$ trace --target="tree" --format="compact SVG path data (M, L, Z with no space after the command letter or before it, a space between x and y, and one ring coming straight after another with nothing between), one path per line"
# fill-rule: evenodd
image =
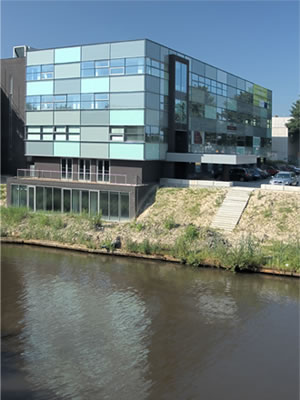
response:
M289 132L294 139L297 135L299 138L300 126L300 99L298 99L292 106L291 110L290 111L291 115L291 119L286 125L286 126L289 130Z

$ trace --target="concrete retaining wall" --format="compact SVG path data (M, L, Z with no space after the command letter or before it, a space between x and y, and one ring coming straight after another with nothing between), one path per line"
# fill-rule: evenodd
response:
M261 187L261 189L267 190L280 191L297 192L299 192L300 194L300 187L298 186L294 186L276 185L266 184L262 184Z
M210 187L232 187L234 183L230 182L215 181L203 180L191 180L179 179L161 178L160 180L160 184L161 186L170 187L191 187L195 188Z

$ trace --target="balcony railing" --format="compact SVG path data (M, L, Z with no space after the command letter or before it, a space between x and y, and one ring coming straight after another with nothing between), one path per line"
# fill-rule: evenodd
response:
M36 179L56 180L65 181L72 181L96 183L100 183L123 184L127 184L127 175L117 174L111 174L93 173L85 171L83 172L53 171L30 169L17 169L17 178Z

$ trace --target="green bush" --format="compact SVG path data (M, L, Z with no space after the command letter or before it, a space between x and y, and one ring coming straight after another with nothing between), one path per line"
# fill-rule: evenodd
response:
M6 223L7 225L11 225L18 224L28 216L29 212L27 208L19 207L21 208L13 207L1 207L1 216L2 222Z
M141 232L145 227L142 223L138 223L136 220L134 221L130 224L130 228L134 230L134 231Z
M169 230L173 229L177 227L177 224L176 224L173 216L169 216L169 218L168 216L164 222L164 227L168 230Z
M287 269L291 270L300 271L300 241L291 242L289 243L285 243L278 241L274 241L271 245L266 248L267 260L266 264L270 267Z
M198 238L199 234L199 233L196 227L192 224L191 224L187 226L184 233L184 238L189 241L192 241Z
M90 218L91 223L92 227L93 228L98 229L102 227L102 212L100 209L100 212L95 215L91 217Z
M263 266L265 263L265 257L259 244L259 243L250 236L246 237L247 238L242 238L240 242L237 243L237 245L229 248L225 251L221 257L221 261L224 266L230 267L234 271L238 270L242 270L247 268Z

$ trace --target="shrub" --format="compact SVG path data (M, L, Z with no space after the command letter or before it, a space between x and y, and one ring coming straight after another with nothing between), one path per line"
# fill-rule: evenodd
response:
M300 240L288 243L284 243L279 241L275 241L268 247L267 247L266 251L268 255L267 260L267 265L271 267L288 269L292 269L298 271L300 270Z
M191 224L187 226L184 233L184 238L189 241L192 241L199 237L199 233L196 227L192 224Z
M230 267L233 271L245 269L251 267L257 267L261 266L265 264L265 257L258 242L250 236L246 237L247 238L242 238L240 242L235 246L227 249L227 250L223 255L222 260L224 265Z
M102 227L102 211L100 210L97 214L91 217L90 217L92 228L98 229Z
M18 224L28 216L29 212L27 208L19 207L21 208L13 207L1 207L1 214L2 222L4 222L8 225Z
M134 221L130 224L130 228L138 232L141 232L145 227L142 223L138 223L136 220Z
M176 224L173 216L169 216L169 218L168 216L164 222L164 227L168 230L170 230L177 227L177 224Z

